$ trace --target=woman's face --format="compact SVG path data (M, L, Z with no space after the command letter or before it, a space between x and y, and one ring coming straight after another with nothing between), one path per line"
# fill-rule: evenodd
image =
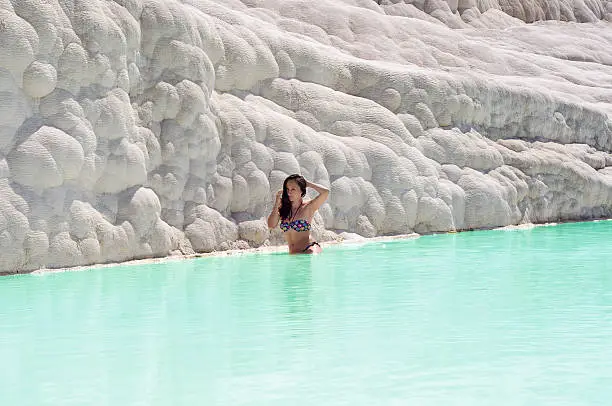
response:
M297 182L291 180L287 182L286 187L288 196L290 201L293 202L299 201L302 197L302 192Z

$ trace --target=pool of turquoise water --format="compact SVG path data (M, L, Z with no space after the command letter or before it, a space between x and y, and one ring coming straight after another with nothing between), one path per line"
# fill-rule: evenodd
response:
M0 404L7 405L465 405L610 405L612 390L612 221L567 224L514 231L485 231L425 236L417 239L333 246L317 256L292 256L282 253L214 257L136 266L128 265L84 271L0 277Z

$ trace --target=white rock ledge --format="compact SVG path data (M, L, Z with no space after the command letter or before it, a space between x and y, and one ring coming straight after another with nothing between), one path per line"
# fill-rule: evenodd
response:
M298 171L313 181L330 187L332 194L315 218L313 234L320 242L368 238L612 217L612 0L446 0L420 1L321 0L315 3L298 0L177 0L0 1L0 274L128 261L136 259L273 247L283 243L281 231L268 232L264 220L271 207L273 195L287 175Z

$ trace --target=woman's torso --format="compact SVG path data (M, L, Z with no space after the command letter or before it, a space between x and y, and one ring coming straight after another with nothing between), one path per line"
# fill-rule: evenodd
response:
M281 219L280 227L283 231L284 236L289 248L289 253L299 253L303 252L310 242L310 229L312 221L312 215L308 215L307 210L301 210L296 213L296 217L291 219Z

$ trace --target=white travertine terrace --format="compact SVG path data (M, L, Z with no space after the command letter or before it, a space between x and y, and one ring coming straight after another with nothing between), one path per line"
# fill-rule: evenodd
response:
M315 219L314 236L323 241L359 234L364 236L486 228L515 224L612 216L612 1L600 0L229 0L0 0L0 272L22 272L44 267L60 267L283 243L279 230L269 233L263 219L270 211L273 195L288 174L300 172L312 181L330 186L331 196Z

